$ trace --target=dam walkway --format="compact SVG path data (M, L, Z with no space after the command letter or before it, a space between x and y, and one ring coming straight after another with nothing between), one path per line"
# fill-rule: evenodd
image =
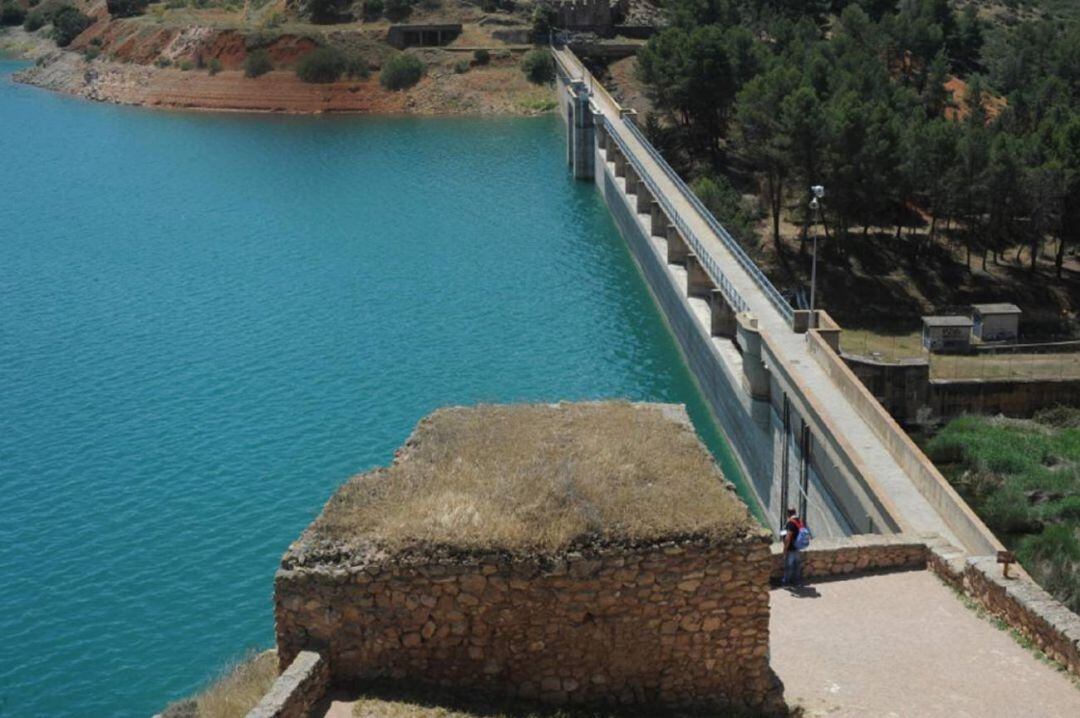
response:
M619 186L632 193L631 183L645 186L670 223L684 238L726 300L731 311L753 319L761 338L761 361L770 377L819 439L833 452L831 460L857 475L883 509L895 522L894 531L915 534L936 534L973 554L989 554L1001 546L915 447L892 421L872 412L880 406L867 407L861 384L853 387L835 347L825 352L817 330L806 326L832 320L799 317L694 196L637 128L632 114L620 106L568 48L552 48L561 80L570 92L587 93L594 133L598 136L594 170L597 177L622 162L636 175ZM711 342L732 345L731 337L713 336Z

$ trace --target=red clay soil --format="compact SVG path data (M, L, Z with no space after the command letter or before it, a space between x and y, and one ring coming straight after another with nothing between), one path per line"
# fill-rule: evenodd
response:
M128 97L132 104L180 108L218 109L295 113L330 112L353 112L391 114L407 112L408 94L385 92L375 79L339 82L322 85L303 83L290 71L274 71L257 78L247 78L240 72L223 72L213 76L203 73L174 71L158 72L152 87Z
M213 75L205 70L162 69L153 66L100 61L87 62L77 53L52 51L40 63L16 74L15 80L99 101L157 107L292 113L346 112L380 114L477 114L526 115L546 110L553 102L551 88L529 84L515 62L508 62L473 68L461 74L433 61L421 82L404 92L391 92L381 87L375 74L365 80L344 80L329 84L305 84L290 70L275 70L257 78L246 78L241 70L225 70Z
M967 103L966 98L968 86L964 80L951 75L945 84L945 88L950 94L952 106L946 108L944 112L946 119L957 121L966 119L970 113L970 108ZM988 122L997 117L1007 104L1006 99L988 92L983 92L983 102Z

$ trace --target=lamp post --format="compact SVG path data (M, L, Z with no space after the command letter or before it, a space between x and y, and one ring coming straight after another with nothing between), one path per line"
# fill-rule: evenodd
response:
M811 322L814 327L818 324L814 313L815 307L816 285L817 247L817 235L815 232L813 237L812 260L811 285L809 307L811 314ZM816 212L820 224L821 221L821 201L825 195L825 188L821 185L815 185L810 188L812 196L809 205L811 211Z

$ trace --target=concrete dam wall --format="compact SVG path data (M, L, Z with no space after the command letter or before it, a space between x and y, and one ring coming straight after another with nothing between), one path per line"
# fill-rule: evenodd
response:
M797 506L820 537L869 533L936 535L974 555L990 555L1003 547L843 361L838 351L841 328L824 312L795 311L750 258L637 128L633 111L620 106L570 51L553 47L558 77L558 107L567 129L567 164L574 178L593 182L603 197L676 341L772 528L780 527L785 506Z
M726 327L713 327L713 304L722 299L697 293L694 258L676 232L662 238L652 231L661 222L646 189L627 179L626 162L619 162L589 134L594 117L571 93L568 83L559 82L559 112L567 126L567 162L576 177L593 179L606 203L707 402L741 466L759 504L774 530L780 526L786 505L797 506L818 535L836 537L876 530L882 526L868 517L860 502L867 497L856 497L848 490L846 511L828 485L844 483L823 446L818 445L774 378L762 375L759 379L771 383L755 398L743 353L755 343L752 326L739 331L739 322L751 323L731 312ZM730 336L714 337L713 328L719 329Z

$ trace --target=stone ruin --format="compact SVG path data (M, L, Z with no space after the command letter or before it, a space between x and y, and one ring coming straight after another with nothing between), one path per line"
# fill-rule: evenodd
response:
M303 650L317 651L327 660L334 684L359 686L374 680L446 687L465 694L519 698L553 704L747 708L764 713L783 712L782 687L768 664L770 537L754 520L697 437L682 406L610 402L441 409L423 420L389 466L351 479L339 489L320 515L284 555L275 580L276 634L282 668Z

